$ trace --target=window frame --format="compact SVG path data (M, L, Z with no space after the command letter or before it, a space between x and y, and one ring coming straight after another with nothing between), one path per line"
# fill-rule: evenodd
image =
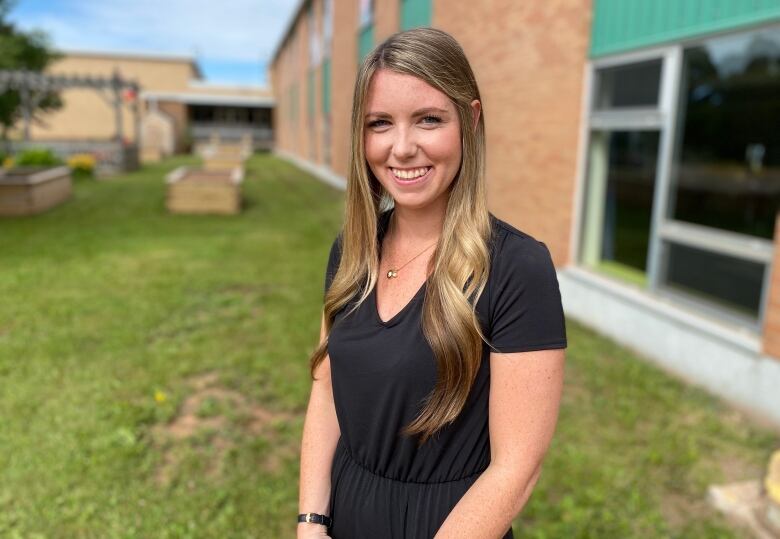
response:
M573 259L578 267L591 271L590 267L583 263L583 234L586 224L586 198L591 166L591 147L594 131L659 131L659 142L647 258L647 286L644 290L649 293L689 307L701 313L745 328L759 336L762 332L768 306L773 257L777 238L773 241L749 235L677 220L667 217L670 196L673 161L675 157L678 128L685 119L677 117L679 105L683 64L684 49L721 37L748 33L767 29L780 28L780 23L772 21L677 41L673 43L588 59L586 63L583 102L582 142L579 147L578 178L579 191L575 221L577 228ZM694 247L722 255L763 263L765 268L758 311L756 319L743 317L736 313L671 289L661 282L662 268L667 256L665 242ZM657 107L623 107L610 110L596 110L593 103L598 85L598 70L658 59L662 61L659 95Z

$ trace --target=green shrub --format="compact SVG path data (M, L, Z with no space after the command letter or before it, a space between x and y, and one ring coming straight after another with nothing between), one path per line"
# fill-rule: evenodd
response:
M62 160L48 148L27 148L17 154L14 160L14 166L54 166L62 164Z

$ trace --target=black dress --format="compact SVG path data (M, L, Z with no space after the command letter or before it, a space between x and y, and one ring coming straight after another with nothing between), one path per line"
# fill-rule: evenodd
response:
M403 437L397 432L415 418L421 408L421 400L433 389L437 374L434 356L421 330L421 312L427 281L402 310L385 323L379 318L376 305L376 286L358 310L345 318L347 307L337 313L328 341L334 401L341 433L332 465L329 515L334 519L328 534L334 539L432 539L452 509L490 463L488 404L490 376L490 349L483 342L483 359L462 414L418 449L415 440ZM546 245L490 214L494 235L490 246L492 261L488 282L477 304L477 313L486 336L500 352L514 352L567 347L566 328L555 269ZM326 292L339 265L341 249L340 234L333 242L325 278ZM379 230L380 242L393 209L380 215ZM503 539L515 537L509 528Z

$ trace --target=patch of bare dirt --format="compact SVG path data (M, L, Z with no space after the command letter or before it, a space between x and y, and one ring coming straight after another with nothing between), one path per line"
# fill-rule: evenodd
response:
M705 520L713 516L714 510L707 504L706 499L696 499L674 492L665 492L660 504L660 509L665 520L672 529L679 529L683 527L692 520Z
M259 436L268 440L273 449L261 468L270 473L276 472L286 458L297 449L279 439L274 427L277 422L286 422L294 419L294 414L270 410L252 401L238 391L221 386L218 372L208 372L191 377L185 381L190 393L183 401L176 416L168 423L155 425L150 430L154 446L162 453L161 463L155 473L155 481L162 486L169 485L175 476L182 457L182 446L198 440L203 436L207 437L207 447L198 449L207 460L206 477L215 480L222 476L225 456L240 440ZM208 412L202 413L205 404Z

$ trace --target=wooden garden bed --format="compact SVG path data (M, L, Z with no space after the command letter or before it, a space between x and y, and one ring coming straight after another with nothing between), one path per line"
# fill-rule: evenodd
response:
M204 170L231 170L237 167L242 167L248 155L245 149L239 146L227 146L223 145L206 149L202 154Z
M234 214L239 212L241 207L241 198L240 185L243 180L243 168L238 166L228 170L207 170L182 166L169 173L166 177L167 188L166 205L169 211L175 213L203 213Z
M70 170L66 165L58 167L18 167L7 170L0 170L0 216L18 216L38 214L61 204L72 196L72 181Z

